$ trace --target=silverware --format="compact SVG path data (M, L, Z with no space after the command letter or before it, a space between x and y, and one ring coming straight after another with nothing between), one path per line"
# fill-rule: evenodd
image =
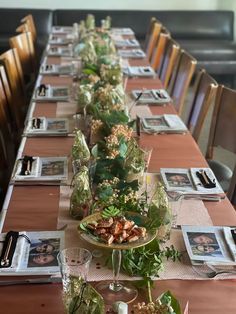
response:
M1 261L1 266L9 266L9 254L11 247L13 239L13 238L14 237L10 236L7 246L3 259Z
M131 105L129 109L129 114L131 112L132 108L136 105L143 94L143 92L140 92L135 99Z
M214 278L219 275L222 274L235 274L236 276L236 271L224 270L220 270L222 271L214 271L206 273L205 273L208 278Z
M42 278L24 279L8 280L4 280L0 281L0 286L18 285L31 284L40 284L55 283L59 283L61 282L61 278L59 277L45 277L47 278Z
M180 198L187 199L195 199L209 201L220 201L220 200L225 198L225 195L221 196L215 195L210 195L190 193L179 191L166 191L167 194L170 199L174 201L178 201Z

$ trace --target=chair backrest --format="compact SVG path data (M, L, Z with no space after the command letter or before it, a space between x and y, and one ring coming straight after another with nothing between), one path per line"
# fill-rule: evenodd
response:
M156 17L152 17L150 20L150 22L149 22L145 37L143 48L144 48L146 52L148 45L150 38L155 22L157 22L157 21Z
M169 91L171 97L173 101L175 107L180 116L181 115L183 107L186 94L189 86L196 67L197 61L197 60L186 52L187 51L182 50L179 56L177 63L170 80Z
M180 52L180 47L178 43L171 38L168 38L167 40L166 47L161 64L159 73L159 77L163 84L164 88L167 88L170 80L171 75L173 71L177 59Z
M190 114L188 118L187 125L188 128L192 134L195 140L198 141L199 136L205 119L211 104L214 104L214 99L216 94L218 83L202 68L198 73L196 77L193 95L193 99L192 101Z
M160 32L161 32L162 24L158 22L155 22L153 26L151 34L147 45L146 54L149 61L150 61L153 53L154 48L158 39Z
M236 164L235 166L232 178L230 184L229 191L228 189L227 195L229 199L234 206L236 205Z
M170 37L170 34L165 32L162 32L160 33L155 46L153 50L153 52L150 63L152 67L157 73L158 74L160 73L160 69L163 58L164 55L167 42Z
M226 87L222 85L219 85L216 95L216 100L214 109L210 128L210 132L207 150L207 154L206 155L207 159L212 159L213 155L214 147L219 146L235 154L236 152L236 142L235 138L236 130L236 90L231 89Z
M23 75L21 65L18 54L16 49L11 49L6 52L0 55L0 64L4 65L5 71L5 75L3 69L1 72L2 79L3 81L3 85L7 99L8 99L10 114L15 125L19 129L22 125L24 117L23 110L26 104L26 94ZM4 79L4 76L7 77L7 79Z
M5 144L6 142L10 140L10 136L11 130L9 124L8 107L7 99L1 78L0 76L0 130ZM2 69L4 70L3 66L0 66L0 74Z
M25 32L10 38L9 41L10 46L12 49L15 48L17 49L21 63L24 75L31 75L31 74L36 72L37 66L36 55L33 41L31 32Z
M36 42L37 38L37 33L35 24L33 16L30 14L21 19L21 22L26 24L29 32L31 32L34 44Z

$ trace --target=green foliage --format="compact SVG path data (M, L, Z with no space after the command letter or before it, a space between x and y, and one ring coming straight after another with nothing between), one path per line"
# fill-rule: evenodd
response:
M102 211L101 217L102 216L103 218L107 218L119 216L121 212L117 207L113 206L110 206L106 208Z
M80 290L80 294L73 297L69 305L69 314L98 314L105 313L105 308L104 301L101 295L89 284L83 283Z
M153 241L146 245L142 247L123 251L122 269L131 276L142 276L145 280L153 276L158 277L160 272L164 267L163 260L168 257L174 261L180 258L179 253L175 250L173 246L169 248L162 248L159 243L158 239L154 239Z

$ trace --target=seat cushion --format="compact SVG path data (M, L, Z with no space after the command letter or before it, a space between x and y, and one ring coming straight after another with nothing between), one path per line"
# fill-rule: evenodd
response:
M233 173L231 169L229 167L222 163L218 161L212 160L208 160L209 167L211 168L214 173L224 192L227 192L229 188L230 183Z

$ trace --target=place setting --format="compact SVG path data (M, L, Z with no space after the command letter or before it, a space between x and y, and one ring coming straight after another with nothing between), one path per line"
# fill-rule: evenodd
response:
M213 172L210 168L189 168L184 169L178 168L160 168L160 175L162 179L166 189L168 196L174 199L178 200L180 197L201 199L207 201L219 201L225 198L225 195Z
M62 184L68 180L68 162L67 157L44 157L30 156L26 155L21 157L16 160L11 179L12 183L17 185L26 184L30 185L35 183L42 184L49 184L58 185Z
M69 101L72 95L71 94L71 87L69 86L54 86L47 84L40 84L40 85L36 87L32 98L33 101L42 102L58 102L62 101L65 102Z
M69 119L63 118L55 118L37 117L33 117L28 120L24 132L24 136L30 137L39 136L66 136L69 134L70 130L70 126Z
M42 64L40 68L39 73L42 75L50 75L69 76L77 76L79 71L79 62L73 61L71 63L61 64Z

